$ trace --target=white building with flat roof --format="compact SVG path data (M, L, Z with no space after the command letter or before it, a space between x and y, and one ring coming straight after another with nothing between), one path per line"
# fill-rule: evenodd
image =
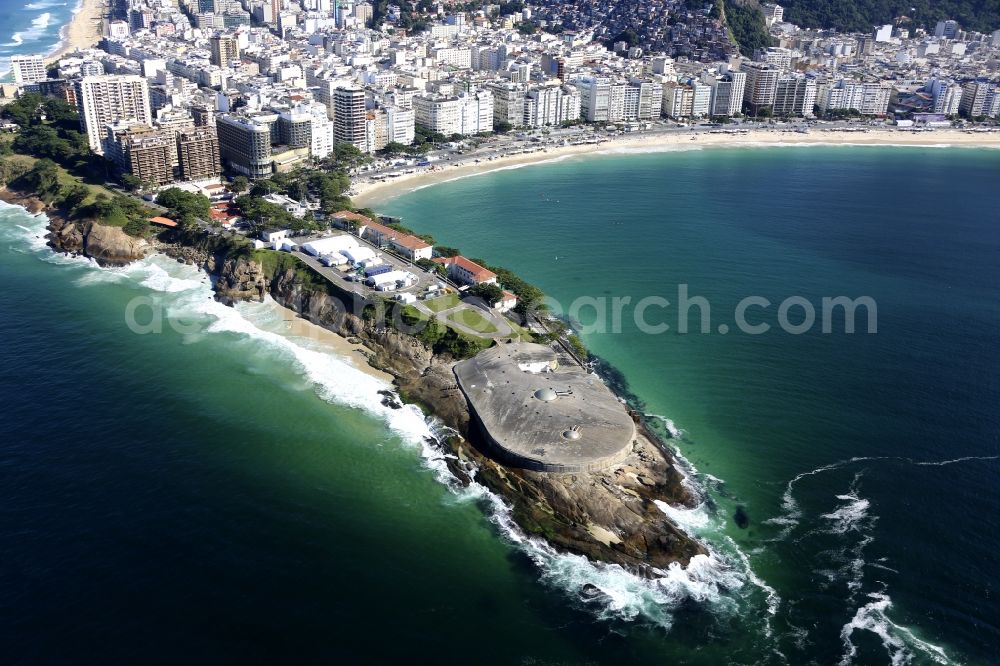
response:
M85 76L76 83L76 95L82 130L87 134L90 149L99 154L103 154L102 140L106 134L106 125L124 122L152 126L153 122L151 111L148 84L145 78L135 75L105 75L103 76Z
M34 54L29 55L11 55L11 64L14 82L19 85L36 82L46 79L47 75L42 55Z

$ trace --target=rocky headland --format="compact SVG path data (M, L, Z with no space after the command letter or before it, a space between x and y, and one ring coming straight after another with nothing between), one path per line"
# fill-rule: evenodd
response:
M543 538L556 547L600 561L616 563L644 576L673 563L686 564L693 556L707 552L703 546L668 520L655 501L691 507L701 500L686 481L674 455L644 427L638 415L632 414L639 428L631 453L619 464L599 472L559 474L532 471L501 465L477 449L478 432L470 426L470 406L457 386L453 368L457 359L437 353L420 341L368 316L361 305L322 278L314 279L307 268L290 260L263 263L242 239L200 231L170 230L149 241L130 237L119 228L100 225L91 220L70 220L47 208L29 194L5 191L2 198L34 212L45 212L50 219L48 243L56 251L91 257L103 266L123 265L157 251L186 263L196 265L213 275L217 300L229 304L247 300L261 300L267 295L311 322L345 337L359 340L370 350L369 363L393 375L400 398L419 406L447 426L451 434L443 440L449 468L462 483L478 482L500 496L510 506L513 519L526 532Z

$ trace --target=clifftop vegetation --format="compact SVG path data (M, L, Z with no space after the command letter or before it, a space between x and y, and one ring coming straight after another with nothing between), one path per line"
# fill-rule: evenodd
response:
M785 8L784 15L785 20L806 28L833 28L839 31L852 32L870 32L875 25L893 23L896 18L904 16L910 19L904 26L921 27L933 31L938 21L949 19L957 19L962 29L988 33L1000 28L1000 0L839 0L835 3L828 0L786 0L779 3Z
M718 11L722 19L729 28L731 38L739 47L742 54L751 57L757 48L765 48L772 45L773 41L769 34L763 13L759 4L756 0L717 0L712 9L713 13Z

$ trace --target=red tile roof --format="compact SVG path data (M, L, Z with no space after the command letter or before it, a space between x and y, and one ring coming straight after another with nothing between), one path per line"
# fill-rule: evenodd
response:
M439 257L434 259L435 262L446 266L454 264L466 270L473 275L474 279L478 282L482 282L497 278L496 274L480 265L460 255L453 257Z
M150 223L156 224L167 227L174 227L178 226L175 221L165 217L160 216L156 216L149 219Z
M397 230L373 221L369 221L367 225L372 230L386 238L390 238L397 244L405 247L411 250L417 250L432 247L429 243L417 237Z

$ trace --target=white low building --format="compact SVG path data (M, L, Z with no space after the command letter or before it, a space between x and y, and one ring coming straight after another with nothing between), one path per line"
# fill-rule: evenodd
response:
M361 246L360 247L348 248L340 250L340 254L346 257L352 264L357 265L373 258L376 256L376 252L370 248Z
M269 244L273 244L277 241L288 238L291 230L285 229L279 229L275 230L269 230L262 233L263 240Z
M342 234L340 235L322 238L303 244L302 247L303 251L317 257L322 255L339 253L343 250L359 247L359 242L353 236Z
M366 280L369 285L381 291L390 291L396 289L401 284L405 287L413 284L416 280L413 274L406 271L391 271L389 272L372 276Z

